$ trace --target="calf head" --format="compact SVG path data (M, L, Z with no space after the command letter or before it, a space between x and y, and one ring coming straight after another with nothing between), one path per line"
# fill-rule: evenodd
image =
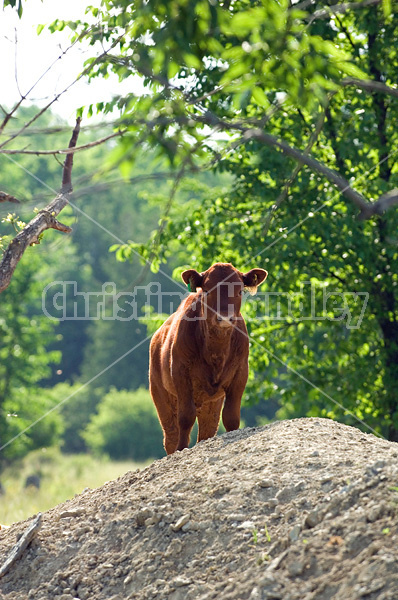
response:
M202 315L209 324L222 328L231 327L239 316L243 290L248 289L252 294L256 292L258 286L267 278L267 271L258 268L242 273L227 263L216 263L206 271L199 273L193 269L186 270L182 274L182 279L189 287L192 292L196 292L198 287L202 289L201 302Z

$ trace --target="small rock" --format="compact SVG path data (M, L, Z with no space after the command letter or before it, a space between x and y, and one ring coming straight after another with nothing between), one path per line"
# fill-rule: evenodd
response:
M181 587L192 584L191 583L191 581L192 580L181 577L177 577L173 580L172 584L176 587Z
M169 546L164 553L165 557L173 557L177 556L181 553L183 546L182 541L181 543L180 539L174 538L171 542Z
M240 522L242 522L246 520L246 515L241 513L231 513L228 518L233 521Z
M292 542L298 541L297 540L301 531L301 526L298 524L292 528L292 529L289 534L289 537L291 541Z
M299 560L294 560L287 564L287 569L290 575L293 576L297 576L303 573L305 565L303 561Z
M372 506L366 516L367 521L372 523L376 521L382 517L386 507L384 503L379 504L381 505Z
M259 588L258 587L254 587L251 592L249 599L250 600L261 600L261 592Z
M172 527L171 525L172 531L176 532L180 530L188 522L190 518L190 514L186 514L181 517L178 520Z
M271 498L271 499L264 503L264 507L270 509L271 509L275 508L278 504L278 500L275 498Z
M153 517L154 513L152 509L148 507L144 507L137 513L136 517L137 525L139 526L143 526L145 525L145 521L150 518Z
M321 522L322 518L322 517L319 511L316 510L311 512L307 515L305 519L304 524L307 528L312 528L314 527Z
M270 479L264 479L260 481L258 485L262 488L268 488L273 487L274 484L273 483Z
M294 508L290 508L285 514L285 518L287 522L288 521L296 516L297 512Z
M144 525L145 527L149 527L149 526L157 524L160 520L160 515L156 515L156 514L152 516L146 519L145 518Z
M72 509L61 512L59 516L60 519L71 517L76 517L81 516L85 512L83 508L75 508L77 509Z
M255 527L255 525L253 521L251 521L247 520L239 524L237 528L240 529L254 529Z
M190 530L191 528L191 523L189 520L186 524L181 527L181 530L184 532L186 532Z

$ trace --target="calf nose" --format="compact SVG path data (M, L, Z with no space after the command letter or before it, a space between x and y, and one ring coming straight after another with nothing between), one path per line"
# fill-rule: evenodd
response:
M232 324L234 321L234 317L233 315L229 316L223 316L219 314L218 314L216 318L217 322L225 326Z

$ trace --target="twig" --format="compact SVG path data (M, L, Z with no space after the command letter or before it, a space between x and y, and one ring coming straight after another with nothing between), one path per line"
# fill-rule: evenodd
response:
M34 122L43 114L65 93L83 77L88 74L93 67L98 63L122 40L125 35L125 31L113 42L109 49L104 52L94 60L92 64L88 65L80 74L77 78L73 81L62 91L54 96L54 98L46 105L19 130L11 136L1 144L0 143L0 148L2 148L7 144L20 135Z
M9 202L16 203L20 203L20 201L16 198L13 196L6 193L7 192L0 191L0 203L3 202Z
M68 194L72 192L72 183L71 179L73 163L74 153L71 153L66 156L64 163L62 182L61 193L64 194ZM76 125L72 133L72 136L69 145L69 149L73 150L75 149L80 130L81 118L79 117L76 122Z
M73 154L79 151L88 149L99 145L104 143L109 140L123 135L127 130L120 130L116 132L98 140L93 141L84 145L73 148L69 147L65 149L53 150L43 151L45 150L33 150L17 149L9 150L0 148L0 154L5 154L12 155L16 154L41 155L68 155Z
M8 556L6 560L3 564L0 569L0 578L4 576L18 559L19 559L30 543L38 531L41 527L42 523L42 513L38 513L36 517L13 548Z
M41 80L42 80L58 61L62 59L71 48L80 40L81 36L80 36L65 50L60 54L42 74L25 94L23 94L19 91L20 95L20 99L14 106L10 112L2 111L6 114L0 126L0 134L2 133L7 124L10 119L15 113L21 105L28 97ZM15 70L17 69L16 58L15 56ZM16 78L17 80L17 73Z
M315 11L315 12L307 17L310 24L317 19L324 19L330 17L335 14L343 13L352 10L359 10L366 7L374 5L380 4L381 0L364 0L361 2L347 2L339 4ZM300 5L296 5L296 7Z
M372 80L362 80L355 78L344 78L341 82L342 87L354 86L365 90L369 92L380 92L398 98L398 89L386 85L381 82Z

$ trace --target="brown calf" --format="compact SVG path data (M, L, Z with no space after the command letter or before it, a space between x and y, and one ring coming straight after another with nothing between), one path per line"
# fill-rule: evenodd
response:
M182 278L192 292L181 304L175 313L171 315L153 336L150 348L150 390L164 433L164 446L168 455L189 445L190 433L197 416L199 428L198 441L214 436L218 429L223 403L222 420L227 431L239 429L241 400L248 376L248 364L249 342L245 322L240 312L242 290L247 287L253 294L268 275L264 269L254 269L244 274L235 269L231 264L216 263L202 274L192 269L182 272Z

